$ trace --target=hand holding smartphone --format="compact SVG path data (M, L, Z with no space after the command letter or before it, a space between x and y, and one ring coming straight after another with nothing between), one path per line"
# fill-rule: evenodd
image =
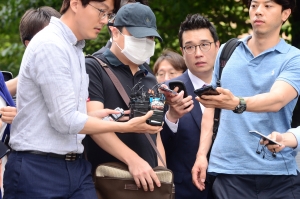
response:
M160 84L158 88L164 91L168 92L172 94L177 95L178 93L168 88L162 87Z
M279 143L274 140L271 139L257 131L256 131L252 130L254 131L250 131L248 132L255 136L259 138L264 140L268 140L270 145L277 145L281 146L283 145Z
M183 89L184 93L183 99L184 97L185 99L188 95L185 85L182 81L177 80L175 81L170 81L169 83L169 87L172 91L173 90L177 87L179 88L177 92L178 93L180 93Z
M213 88L212 85L204 85L203 87L195 90L194 91L195 94L200 97L203 95L219 95L220 93Z
M117 121L122 117L124 116L124 110L121 108L118 107L113 110L118 111L121 113L115 114L108 114L110 115L105 117L101 120L109 121L113 121L111 120Z

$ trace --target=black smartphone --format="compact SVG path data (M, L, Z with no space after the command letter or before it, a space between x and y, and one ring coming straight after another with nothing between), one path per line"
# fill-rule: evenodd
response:
M213 85L204 85L203 87L195 90L194 91L195 94L200 97L203 95L219 95L220 93L215 90L212 86Z
M10 150L8 146L4 143L1 141L0 142L0 159L5 156L9 151L10 153Z
M124 110L121 108L118 107L113 110L115 110L121 112L117 114L108 114L110 115L103 118L101 119L107 121L111 121L111 119L115 121L117 121L122 117L124 116Z
M255 136L259 138L264 140L268 140L270 145L277 145L281 146L281 144L271 139L257 131L256 131L252 130L254 131L250 131L248 132Z
M182 81L177 80L175 81L170 81L169 83L169 87L172 91L173 90L177 87L179 88L177 92L178 93L182 91L183 89L184 93L184 97L185 99L188 95L185 85Z
M7 71L1 71L3 75L4 79L4 81L7 81L13 79L13 74L11 72Z
M164 91L171 93L175 95L179 94L178 93L168 88L162 87L160 84L158 88Z
M124 116L124 110L121 108L118 107L113 110L118 111L121 113L115 114L110 114L110 116L114 121L118 121L120 118Z

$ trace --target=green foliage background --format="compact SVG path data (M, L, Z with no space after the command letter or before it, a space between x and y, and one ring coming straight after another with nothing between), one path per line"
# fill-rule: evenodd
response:
M249 33L251 27L248 18L248 10L242 0L165 0L149 0L149 5L155 13L157 20L157 24L158 30L164 41L156 44L156 51L154 56L151 60L151 65L154 62L164 48L170 48L180 52L177 36L180 23L184 20L187 14L199 13L207 17L216 26L221 44L233 37L237 37L245 33ZM20 19L27 9L34 8L47 5L59 10L63 0L0 0L0 70L6 70L10 71L16 76L18 72L22 57L25 49L20 40L18 28ZM288 22L282 27L282 34L285 39L293 45L300 48L300 1L297 1L298 7ZM88 41L84 50L86 54L92 53L101 48L109 38L108 29L104 28L96 40ZM300 110L298 105L294 113L293 125L300 125L300 121L298 117Z

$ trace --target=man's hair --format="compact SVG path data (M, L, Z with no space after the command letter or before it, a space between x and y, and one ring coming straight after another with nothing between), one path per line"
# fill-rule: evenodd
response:
M296 0L272 0L276 3L282 6L282 11L287 9L291 9L292 13L293 12L296 6ZM248 2L248 7L249 9L252 1L253 0L247 0Z
M60 12L62 15L65 14L68 9L69 9L70 5L70 0L63 0L63 2L62 6L60 10ZM85 7L91 2L93 1L98 2L103 2L106 0L81 0L82 5ZM120 0L114 0L114 12L118 12L116 11L119 9L120 5Z
M30 9L25 12L20 21L19 29L21 41L25 46L25 40L26 40L30 41L36 33L43 29L43 28L49 24L52 15L53 16L59 18L61 17L60 13L51 7L45 6L35 9Z
M120 8L125 5L129 3L134 3L138 2L145 5L149 5L148 0L121 0L120 3Z
M204 17L199 14L192 14L194 15L189 14L186 18L181 24L179 29L179 33L178 35L179 39L180 47L183 47L182 40L182 36L184 32L184 31L195 30L204 29L208 29L210 32L213 38L214 42L217 42L219 39L215 28L206 17Z
M154 65L153 70L154 74L156 75L159 69L159 64L160 66L161 62L165 60L169 62L173 67L176 71L182 71L184 72L187 68L187 67L183 58L181 55L171 50L167 49L165 49L160 56L156 61Z

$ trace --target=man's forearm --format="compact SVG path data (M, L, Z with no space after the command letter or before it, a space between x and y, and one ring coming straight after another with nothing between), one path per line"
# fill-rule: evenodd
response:
M281 81L276 81L269 92L253 96L254 97L245 97L246 105L247 103L247 109L245 110L252 112L276 112L278 111L292 100L296 98L297 97L297 93L295 89L289 84L287 82Z
M203 115L201 125L201 131L199 148L197 153L197 157L200 156L206 156L209 151L210 148L212 143L213 127L213 126L214 108L206 108Z
M17 79L18 79L16 76L15 78L8 81L6 83L7 88L11 95L12 96L16 95L17 85Z
M138 157L138 155L126 145L117 137L115 133L110 132L110 133L103 134L99 134L91 135L92 138L97 144L99 146L104 150L121 161L128 165L130 162L132 158Z
M109 121L105 121L97 118L91 117L89 116L85 124L83 129L78 133L83 134L94 134L112 132L124 132L124 130L127 130L128 132L128 128L125 128L125 123Z

